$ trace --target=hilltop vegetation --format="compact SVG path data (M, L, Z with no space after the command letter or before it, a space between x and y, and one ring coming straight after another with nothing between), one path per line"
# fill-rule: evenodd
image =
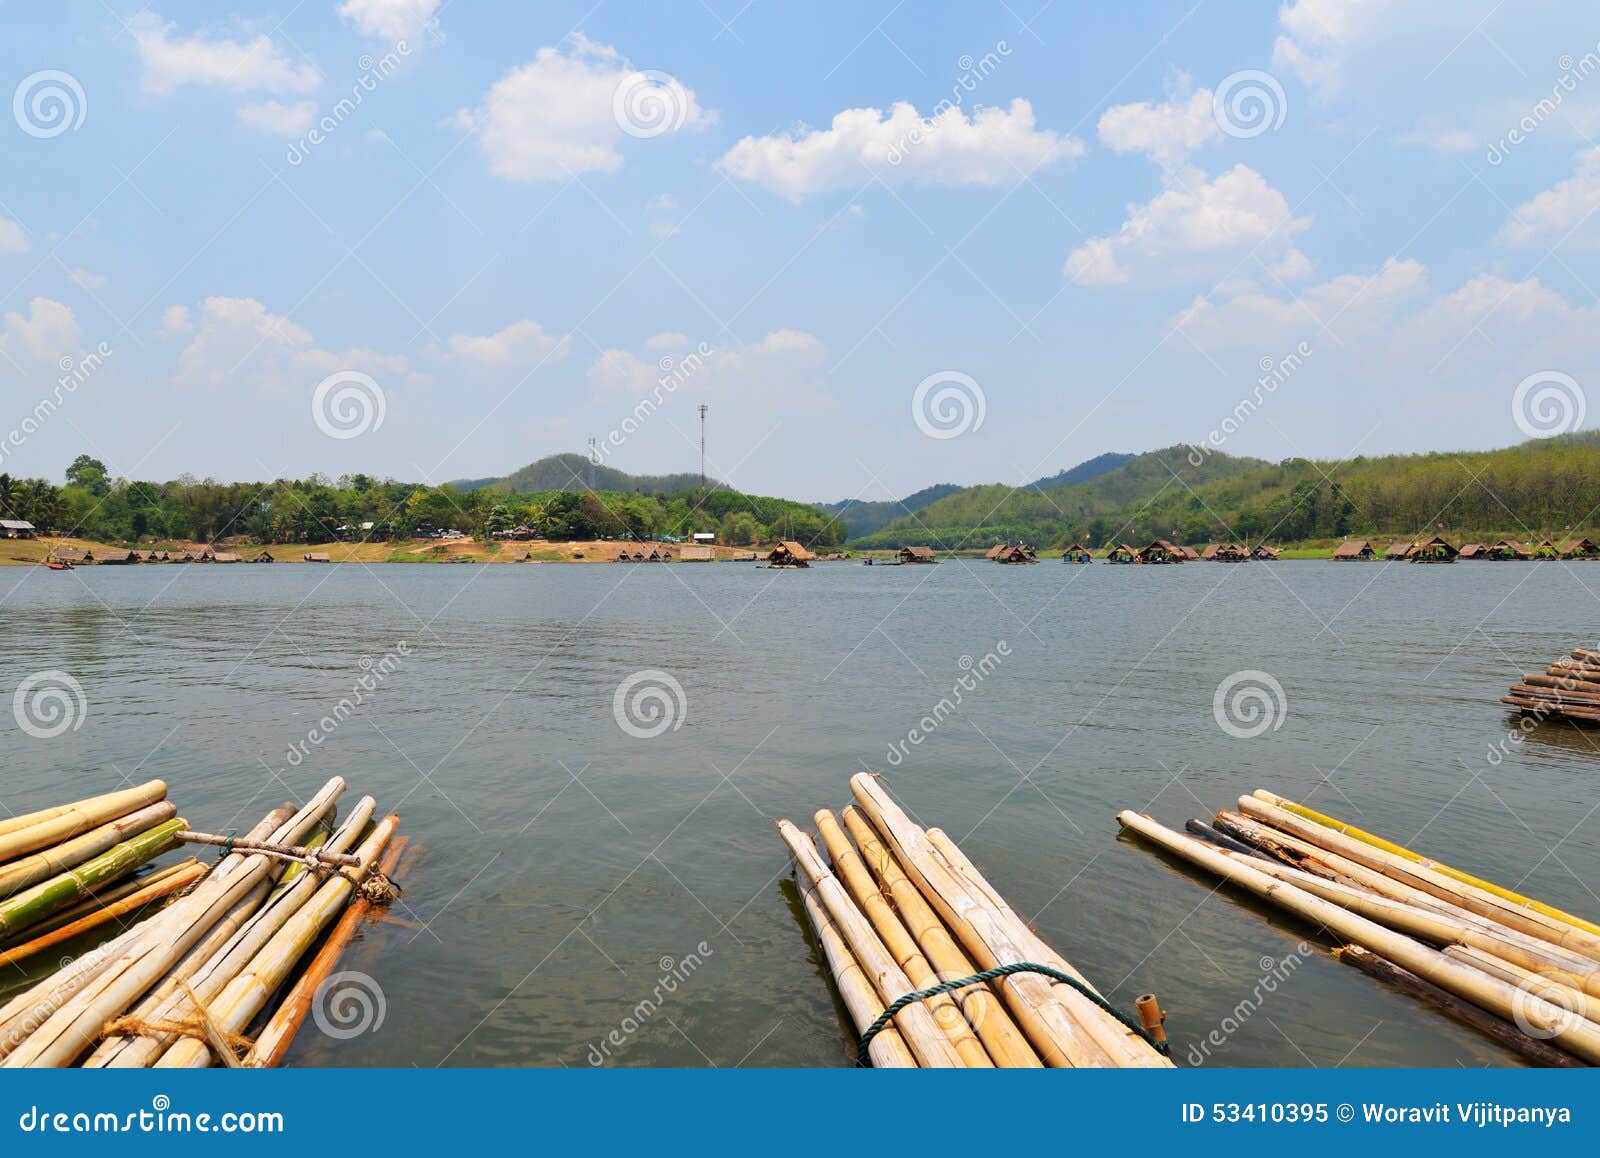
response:
M1191 545L1233 539L1282 543L1335 540L1352 535L1403 538L1441 527L1462 537L1490 532L1528 538L1592 532L1600 523L1600 432L1587 432L1490 451L1360 457L1344 462L1316 462L1298 457L1275 464L1176 446L1142 455L1091 481L1048 490L982 485L957 492L858 541L864 547L918 544L947 548L982 547L997 541L1026 541L1045 549L1080 540L1097 547L1123 540L1139 543L1166 536Z
M562 453L546 456L521 468L507 476L482 478L449 484L461 490L491 489L508 493L525 494L560 491L638 492L669 495L700 489L699 474L681 473L662 475L633 475L609 466L592 463L584 454ZM723 483L708 480L707 488L728 489Z

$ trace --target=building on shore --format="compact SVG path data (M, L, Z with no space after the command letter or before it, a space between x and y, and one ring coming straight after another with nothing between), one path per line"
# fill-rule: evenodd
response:
M36 537L37 529L30 521L14 519L0 519L0 538L17 539L31 539Z

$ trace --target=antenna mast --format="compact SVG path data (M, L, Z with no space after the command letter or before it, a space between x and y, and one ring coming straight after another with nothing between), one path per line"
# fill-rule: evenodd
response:
M708 405L702 402L698 407L700 423L700 486L703 491L706 486L705 463L705 424Z

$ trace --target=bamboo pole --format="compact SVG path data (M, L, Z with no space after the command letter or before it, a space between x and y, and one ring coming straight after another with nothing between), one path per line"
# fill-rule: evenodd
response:
M96 886L117 879L172 847L176 833L185 826L177 820L170 820L112 846L98 856L0 901L0 934L11 934L83 898Z
M115 958L60 1006L26 1039L4 1056L4 1066L66 1066L85 1051L106 1025L164 977L236 903L269 878L270 861L259 854L234 853L224 857L202 883L185 898L139 928L139 935L129 941ZM295 842L321 820L345 787L342 778L334 777L303 807L271 834L274 842Z
M375 903L362 893L348 905L311 961L260 1033L243 1063L247 1067L267 1068L279 1065L312 1008L317 992L337 967L354 935L371 914ZM391 878L409 838L402 835L395 838L379 863L378 872Z
M0 898L7 897L41 881L57 875L105 852L118 843L176 817L176 806L169 801L162 801L117 818L66 841L0 866Z
M858 774L851 779L852 791L863 812L894 852L909 877L982 969L1029 961L1028 954L1016 943L988 902L937 859L922 829L911 822L869 774ZM1038 974L1014 974L1001 980L1001 992L1014 1018L1047 1066L1114 1066L1114 1061L1054 998L1051 986Z
M0 835L0 864L61 842L116 818L164 800L167 790L166 784L158 779L136 787L83 800L65 807L62 811Z
M957 943L874 830L853 805L842 810L841 816L876 881L888 894L928 960L946 978L964 978L980 971ZM990 985L979 984L956 991L952 995L996 1065L1002 1068L1040 1068L1043 1064Z
M308 872L295 878L288 888L270 894L266 903L239 930L220 951L185 980L180 990L158 1003L143 1002L132 1011L132 1018L157 1026L173 1022L182 1016L181 1006L191 994L197 994L199 1003L209 1003L248 965L279 930L283 928L318 889L325 878ZM173 1034L156 1031L108 1038L96 1052L97 1063L116 1068L136 1068L150 1065L172 1041ZM336 855L355 844L371 819L377 805L370 796L360 800L338 832L329 838L327 848Z
M1255 793L1256 797L1303 818L1391 854L1424 866L1464 884L1481 889L1515 905L1527 908L1600 937L1600 925L1466 873L1358 828L1295 803L1272 793L1262 790Z
M45 933L31 940L0 952L0 966L8 965L96 928L107 922L139 909L155 900L166 898L198 881L205 875L204 867L195 862L181 872L165 875L77 920Z
M799 881L803 902L842 999L854 1023L857 1034L863 1034L883 1013L886 1007L830 918L812 883L801 874ZM875 1068L918 1068L917 1062L892 1021L872 1039L868 1046L868 1055Z
M82 901L62 909L18 934L0 940L0 952L9 949L94 913L133 893L149 887L174 874L188 870L192 866L200 867L202 877L206 868L195 858L192 857L144 875L131 875L96 890Z
M181 842L226 847L252 853L261 853L280 859L294 861L309 865L356 867L359 863L354 856L326 851L312 847L285 845L203 833L185 830L178 835Z
M1477 949L1455 944L1443 950L1446 954L1505 981L1527 992L1538 995L1567 1010L1574 1015L1595 1023L1600 1007L1592 1008L1587 994L1569 984L1561 975L1523 968Z
M865 914L915 990L930 988L952 978L938 976L880 890L875 887L868 871L831 811L823 808L814 814L814 820L832 862L835 875L842 880L851 897ZM940 994L926 1000L925 1004L965 1065L970 1068L995 1068L993 1060L976 1037L961 1011L949 994Z
M1117 814L1119 822L1157 845L1290 912L1381 955L1416 974L1507 1019L1520 1010L1526 1022L1587 1062L1600 1062L1600 1027L1572 1023L1564 1010L1372 921L1269 875L1249 859L1176 833L1139 814L1127 811Z
M776 823L799 873L814 886L829 915L886 1006L915 989L867 919L855 905L838 879L828 870L810 837L785 819ZM894 1022L920 1065L925 1068L965 1068L961 1057L945 1036L926 1002L913 1002L896 1013Z
M96 981L105 971L124 958L139 941L150 934L152 925L169 916L170 909L151 921L131 927L95 949L77 958L57 973L18 993L0 1006L0 1061L5 1057L74 997ZM266 835L278 830L294 813L292 805L284 804L271 811L250 832ZM211 885L230 871L232 858L225 858L215 866L199 887Z
M1586 1063L1543 1040L1529 1036L1512 1023L1462 999L1359 945L1352 944L1333 950L1336 959L1436 1008L1534 1062L1551 1067L1583 1067Z
M1035 963L1048 965L1073 977L1097 996L1104 997L1087 977L1041 938L1010 906L959 847L940 828L926 829L927 840L957 875L980 890L1000 914L1019 944ZM1072 987L1053 979L1048 979L1053 994L1108 1054L1122 1067L1168 1068L1172 1063L1126 1026L1089 1002Z
M1600 937L1532 909L1515 904L1495 894L1438 873L1427 864L1401 857L1303 818L1294 813L1254 797L1240 797L1241 807L1245 812L1312 843L1338 853L1459 906L1600 962Z
M332 875L268 942L241 973L234 977L209 1007L209 1014L224 1033L242 1034L324 928L333 921L392 838L400 818L391 813L380 822L357 851L361 867ZM175 1041L155 1063L155 1068L202 1068L212 1063L212 1049L203 1041L186 1037Z

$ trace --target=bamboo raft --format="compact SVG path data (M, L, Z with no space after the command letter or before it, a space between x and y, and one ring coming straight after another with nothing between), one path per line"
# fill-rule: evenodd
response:
M1600 651L1575 647L1568 656L1551 663L1543 674L1533 673L1524 674L1520 683L1512 685L1500 701L1515 708L1526 716L1542 717L1555 716L1587 723L1600 722Z
M855 1028L867 1041L864 1053L873 1066L887 1068L1168 1067L1159 1011L1153 997L1140 998L1141 1026L1130 1026L1113 1014L1097 990L1026 925L945 833L914 824L873 776L863 773L850 780L855 804L840 811L820 810L813 816L828 859L810 836L785 819L776 823L790 853L805 910ZM975 974L1003 970L1005 974L968 984Z
M1539 1065L1572 1066L1600 1063L1600 985L1600 925L1479 878L1264 790L1239 798L1239 810L1221 810L1211 824L1191 819L1182 834L1130 810L1118 814L1119 824L1155 846L1325 930L1344 944L1335 957L1451 1015Z
M378 818L372 797L359 799L341 823L335 806L346 785L336 776L304 805L282 804L241 837L195 833L177 815L162 781L0 821L0 964L23 961L55 945L97 934L94 945L0 1004L0 1067L149 1067L262 1066L278 1064L363 917L394 894L389 880L406 838L396 836L398 815ZM217 862L208 866L193 857L141 876L135 870L187 843L222 846Z

